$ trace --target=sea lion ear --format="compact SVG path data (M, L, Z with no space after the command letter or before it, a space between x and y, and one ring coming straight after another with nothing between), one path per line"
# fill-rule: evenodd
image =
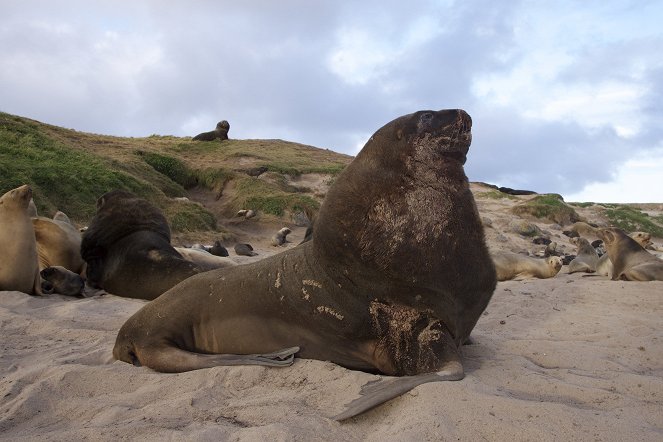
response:
M104 205L105 201L105 200L103 196L97 199L96 205L96 209L99 210Z

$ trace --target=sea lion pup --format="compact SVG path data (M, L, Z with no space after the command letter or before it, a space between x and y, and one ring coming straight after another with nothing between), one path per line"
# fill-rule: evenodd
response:
M36 241L29 210L29 203L32 197L32 190L30 186L24 185L17 188L10 190L0 197L0 254L0 290L14 290L37 296L42 294L39 271L39 265Z
M113 352L116 359L166 372L176 372L230 364L290 364L295 351L299 357L331 361L349 368L398 376L368 384L335 420L350 418L426 382L463 379L460 349L489 302L496 285L495 269L486 247L482 225L463 167L471 140L471 118L463 110L420 111L396 119L378 130L333 183L317 216L312 240L265 259L230 269L216 270L189 278L137 312L120 329Z
M170 244L170 230L166 218L160 210L149 202L126 191L115 190L102 195L97 201L97 212L83 236L81 247L81 256L87 263L87 283L90 287L101 289L118 296L152 300L179 282L204 270L194 263L183 258Z
M82 274L85 268L85 262L82 258L80 252L81 240L81 233L63 212L58 211L52 219L41 217L32 218L32 221L36 239L40 270L50 267L59 266L63 267L75 273Z
M226 119L217 123L215 130L208 132L204 132L197 135L192 140L199 141L212 141L218 139L222 141L228 139L228 134L230 126Z
M635 240L618 228L607 228L600 231L602 238L606 247L607 253L613 265L611 280L617 280L646 281L659 280L663 281L663 262L648 252Z
M229 255L228 250L223 246L219 240L215 240L214 244L210 248L208 251L212 254L216 256L224 257L228 257Z
M60 266L53 266L42 269L40 273L42 280L41 285L43 293L50 294L55 293L68 296L83 296L85 287L85 281L80 274L75 273L64 267Z
M237 255L246 256L254 256L258 255L258 253L253 251L253 247L250 244L246 243L239 243L234 246L234 250Z
M559 272L562 267L562 259L557 256L550 256L544 259L539 259L511 252L493 252L491 256L495 266L498 281L515 280L534 278L544 279L553 277Z
M596 272L596 268L598 263L599 257L594 247L592 247L588 240L582 237L578 237L576 238L572 238L570 242L577 246L577 251L576 256L569 264L568 273L574 273L579 272L592 273Z
M281 229L272 237L271 245L274 246L280 246L287 242L286 236L291 233L291 229L285 227Z

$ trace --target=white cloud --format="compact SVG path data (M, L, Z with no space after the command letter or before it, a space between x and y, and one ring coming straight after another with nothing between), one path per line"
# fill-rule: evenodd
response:
M651 203L662 202L663 166L663 147L655 150L639 154L627 161L605 182L594 182L584 187L581 191L564 195L565 201L578 202L631 203Z

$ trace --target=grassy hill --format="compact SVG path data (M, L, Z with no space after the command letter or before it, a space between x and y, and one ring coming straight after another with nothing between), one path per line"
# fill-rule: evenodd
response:
M105 192L115 189L125 189L148 199L164 210L174 232L217 230L216 216L201 204L186 198L192 189L206 189L214 193L216 200L224 198L223 208L228 216L240 209L252 209L277 217L297 212L315 213L323 196L306 187L294 185L292 180L303 174L323 174L331 179L351 161L351 157L327 150L280 140L233 140L209 142L192 141L189 137L153 136L142 138L125 138L79 132L0 112L0 192L28 183L33 186L35 202L40 214L49 216L60 209L80 224L86 224L95 212L96 199ZM256 179L245 172L258 167L266 167L268 171Z

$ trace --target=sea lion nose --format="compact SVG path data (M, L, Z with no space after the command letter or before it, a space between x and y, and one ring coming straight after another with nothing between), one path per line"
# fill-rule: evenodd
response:
M465 111L461 109L458 109L457 112L458 113L457 120L460 126L464 132L468 132L471 131L472 124L472 120L469 114Z

